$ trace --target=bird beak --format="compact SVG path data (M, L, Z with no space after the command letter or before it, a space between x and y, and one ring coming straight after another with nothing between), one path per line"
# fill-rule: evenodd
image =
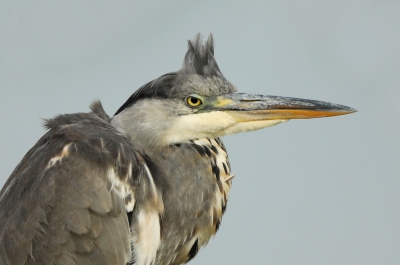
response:
M278 120L301 119L328 117L348 114L358 111L354 109L346 106L320 101L304 99L275 96L267 96L242 93L233 93L231 94L227 94L217 97L213 104L214 110L224 111L238 122L243 122L269 120Z

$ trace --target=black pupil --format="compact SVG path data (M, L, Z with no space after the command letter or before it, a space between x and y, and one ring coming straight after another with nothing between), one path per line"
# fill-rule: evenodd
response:
M195 105L198 104L199 99L192 97L190 99L191 103Z

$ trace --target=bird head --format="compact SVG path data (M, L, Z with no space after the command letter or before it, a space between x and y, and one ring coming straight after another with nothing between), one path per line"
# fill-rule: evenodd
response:
M223 76L214 57L214 47L212 34L204 44L199 33L193 41L188 41L188 50L185 56L182 69L176 72L166 74L146 84L140 88L121 106L112 119L112 124L128 137L138 146L163 146L200 138L214 138L230 134L255 130L271 126L293 119L302 119L326 117L348 114L357 110L341 105L320 101L295 98L237 93L237 88Z

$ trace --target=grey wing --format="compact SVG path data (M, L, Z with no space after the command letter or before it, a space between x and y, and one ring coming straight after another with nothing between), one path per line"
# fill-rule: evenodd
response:
M108 125L92 114L83 114L80 118L75 117L64 125L58 124L39 140L37 144L28 152L7 181L0 194L0 264L10 264L14 265L25 264L126 264L131 258L130 229L123 194L133 196L138 187L133 184L140 184L141 175L146 174L140 156L134 153L122 137L116 135ZM131 182L131 186L121 188L121 184ZM116 188L117 181L120 185Z

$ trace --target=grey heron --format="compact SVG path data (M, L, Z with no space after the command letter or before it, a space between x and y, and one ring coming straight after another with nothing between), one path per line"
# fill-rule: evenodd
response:
M90 113L65 114L46 120L45 127L49 130L28 152L9 177L0 194L0 265L37 264L101 264L172 265L183 264L191 260L218 230L226 207L233 176L230 169L227 152L220 138L225 135L261 129L292 119L326 117L353 113L354 109L342 105L305 99L237 93L237 88L223 76L214 57L214 47L212 35L204 43L199 34L189 44L181 70L166 74L142 86L120 107L113 117L107 115L99 101L92 103Z

